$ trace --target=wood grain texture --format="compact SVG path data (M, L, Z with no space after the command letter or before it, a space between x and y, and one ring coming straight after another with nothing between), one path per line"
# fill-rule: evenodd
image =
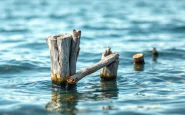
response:
M69 66L70 62L69 64L70 59L69 61L70 57L71 44L72 36L69 34L63 34L63 35L58 37L57 39L57 43L59 56L58 59L59 57L59 62L58 62L60 66L59 65L60 69L60 76L64 78L66 78L70 76L70 64Z
M79 31L81 30L77 31L74 29L73 28L72 39L71 45L70 58L70 75L72 75L76 73L76 63L78 56L80 48L79 46L80 44L81 31Z

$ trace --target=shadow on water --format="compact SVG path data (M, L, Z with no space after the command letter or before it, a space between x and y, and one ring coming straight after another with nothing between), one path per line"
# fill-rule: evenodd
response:
M62 115L64 114L67 115L76 115L79 111L77 108L78 102L80 101L84 101L86 102L91 101L96 101L109 99L113 99L118 98L118 91L117 84L116 80L112 81L105 81L101 80L100 83L98 90L100 87L100 90L88 91L89 92L79 93L76 89L68 90L60 88L52 88L50 100L45 106L45 109L49 111L56 112L57 112ZM114 109L110 106L103 106L103 109L106 110L111 110Z

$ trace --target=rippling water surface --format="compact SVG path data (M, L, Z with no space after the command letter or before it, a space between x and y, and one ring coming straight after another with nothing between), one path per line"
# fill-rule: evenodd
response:
M181 114L185 114L185 20L185 1L181 0L170 0L166 1L160 0L106 0L90 0L92 1L84 0L80 1L74 0L29 0L1 0L0 3L0 87L0 114L5 115L23 115L30 114L39 115L54 114L58 115L69 114L76 114L80 115L93 114L127 114ZM100 60L102 52L109 46L116 52L120 53L120 60L117 81L101 81L99 75L99 71L90 75L78 82L76 90L55 89L51 87L50 72L50 63L49 50L46 44L45 40L48 36L60 33L71 33L74 28L82 31L82 35L80 47L81 47L77 65L78 70L93 64ZM139 52L145 53L145 63L142 71L135 71L132 56ZM157 59L153 61L151 50L155 46L160 54Z

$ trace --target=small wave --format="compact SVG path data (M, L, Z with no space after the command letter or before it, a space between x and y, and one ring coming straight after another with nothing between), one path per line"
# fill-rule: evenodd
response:
M21 33L19 32L24 33L29 32L29 29L23 28L14 28L16 29L12 28L8 29L4 28L2 29L0 29L0 32L5 33Z
M27 71L31 71L36 70L38 71L38 68L41 72L44 68L44 70L48 69L47 70L50 68L46 67L41 67L39 63L40 62L27 61L29 60L25 61L21 61L11 60L5 63L0 65L0 74L11 74L23 72Z
M171 30L177 32L184 32L185 30L185 25L181 25L183 26L177 26L172 28Z

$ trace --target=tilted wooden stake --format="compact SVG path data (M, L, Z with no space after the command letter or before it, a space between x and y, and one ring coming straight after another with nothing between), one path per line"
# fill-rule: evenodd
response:
M117 53L113 53L109 55L102 59L97 63L93 65L78 71L77 73L71 76L67 79L67 82L70 84L74 84L81 79L87 75L88 75L100 69L101 68L110 64L116 60L117 60L119 56Z
M108 80L115 79L117 75L117 71L119 62L119 56L114 62L102 68L101 67L100 73L100 77L105 80ZM112 54L111 49L109 46L106 51L105 49L105 51L102 55L102 59L106 58L108 55Z
M50 51L51 69L51 75L52 83L58 85L65 85L67 81L66 82L67 77L76 73L76 63L80 47L79 49L80 38L81 36L81 31L79 31L73 30L73 34L59 34L52 36L48 37L46 40L47 43L49 47Z

